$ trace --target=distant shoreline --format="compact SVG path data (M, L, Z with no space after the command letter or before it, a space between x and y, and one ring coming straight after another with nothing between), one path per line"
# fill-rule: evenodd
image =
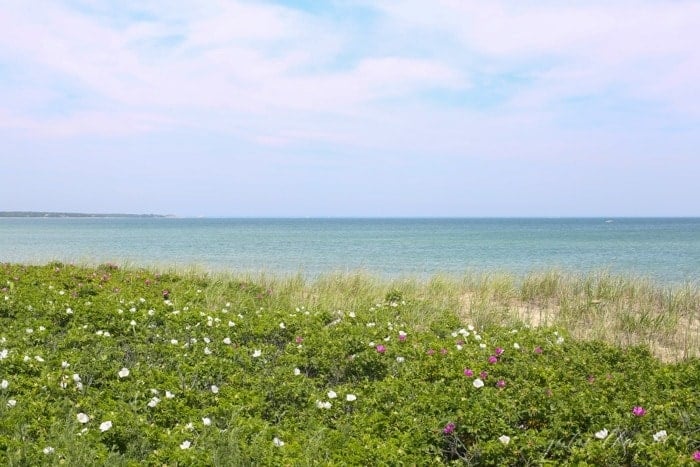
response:
M0 218L173 218L173 215L147 214L134 214L112 213L81 213L59 212L45 212L23 211L0 211Z
M639 220L691 220L700 219L700 215L684 216L234 216L219 215L205 216L162 214L96 213L91 213L16 211L0 211L0 218L152 218L222 220L230 220L303 221L307 220L316 221L353 221L357 220L380 221L462 221L466 220L475 221L512 221L516 220L529 221L558 221L581 220L599 220L610 223Z

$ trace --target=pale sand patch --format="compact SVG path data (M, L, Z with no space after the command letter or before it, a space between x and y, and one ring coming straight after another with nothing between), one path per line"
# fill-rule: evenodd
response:
M550 305L545 307L531 304L521 304L513 304L513 308L518 318L523 322L533 327L550 326L555 324L555 320L559 311L557 307Z
M586 340L602 340L612 344L624 346L644 344L648 345L652 353L663 362L676 362L687 358L700 357L700 317L697 313L693 316L682 316L674 327L665 332L651 332L644 330L637 332L626 330L622 322L623 317L612 305L598 299L587 303L589 312L583 312L577 316L562 316L561 307L552 301L545 303L534 303L510 300L506 304L492 298L478 297L473 291L461 294L459 314L465 324L471 324L479 313L483 313L483 308L490 307L507 311L502 316L501 325L513 325L517 320L531 327L562 326L575 338ZM632 312L631 316L641 317L641 312ZM660 317L657 313L654 318Z
M506 307L510 319L514 318L532 327L549 326L555 324L555 320L558 315L558 307L550 304L546 306L530 303L525 303L518 301L512 300L505 304L491 299L488 305L496 307ZM475 306L478 299L473 292L466 292L460 298L460 306L459 315L465 322L473 317L473 311L472 307ZM500 324L510 324L504 322Z

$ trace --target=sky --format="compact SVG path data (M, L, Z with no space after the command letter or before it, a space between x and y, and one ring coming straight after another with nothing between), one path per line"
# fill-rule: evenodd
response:
M267 0L120 0L9 0L0 3L0 210L171 214L186 217L425 217L700 216L700 1L668 0L478 0Z

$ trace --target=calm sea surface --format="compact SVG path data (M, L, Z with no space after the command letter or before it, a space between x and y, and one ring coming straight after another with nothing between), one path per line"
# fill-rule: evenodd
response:
M161 266L194 265L214 270L265 271L280 273L302 272L311 276L324 272L362 270L386 276L425 276L437 273L460 274L466 272L505 271L519 274L551 268L579 272L607 270L614 273L639 275L670 283L700 280L700 218L648 219L639 218L607 219L238 219L103 218L0 218L0 262L44 263L53 260L84 262L111 262Z

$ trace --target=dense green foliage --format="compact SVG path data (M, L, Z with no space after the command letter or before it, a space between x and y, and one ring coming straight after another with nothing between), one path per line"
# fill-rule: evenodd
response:
M351 278L325 278L325 291L335 290L332 282L341 280L347 302L310 293L300 278L255 280L156 272L105 265L89 268L55 263L44 267L0 264L0 458L2 465L56 464L61 460L70 465L201 465L394 464L563 465L693 465L700 449L700 361L691 358L674 364L662 364L644 347L619 348L602 342L575 340L565 329L491 326L464 322L448 300L442 303L388 285L382 289Z

